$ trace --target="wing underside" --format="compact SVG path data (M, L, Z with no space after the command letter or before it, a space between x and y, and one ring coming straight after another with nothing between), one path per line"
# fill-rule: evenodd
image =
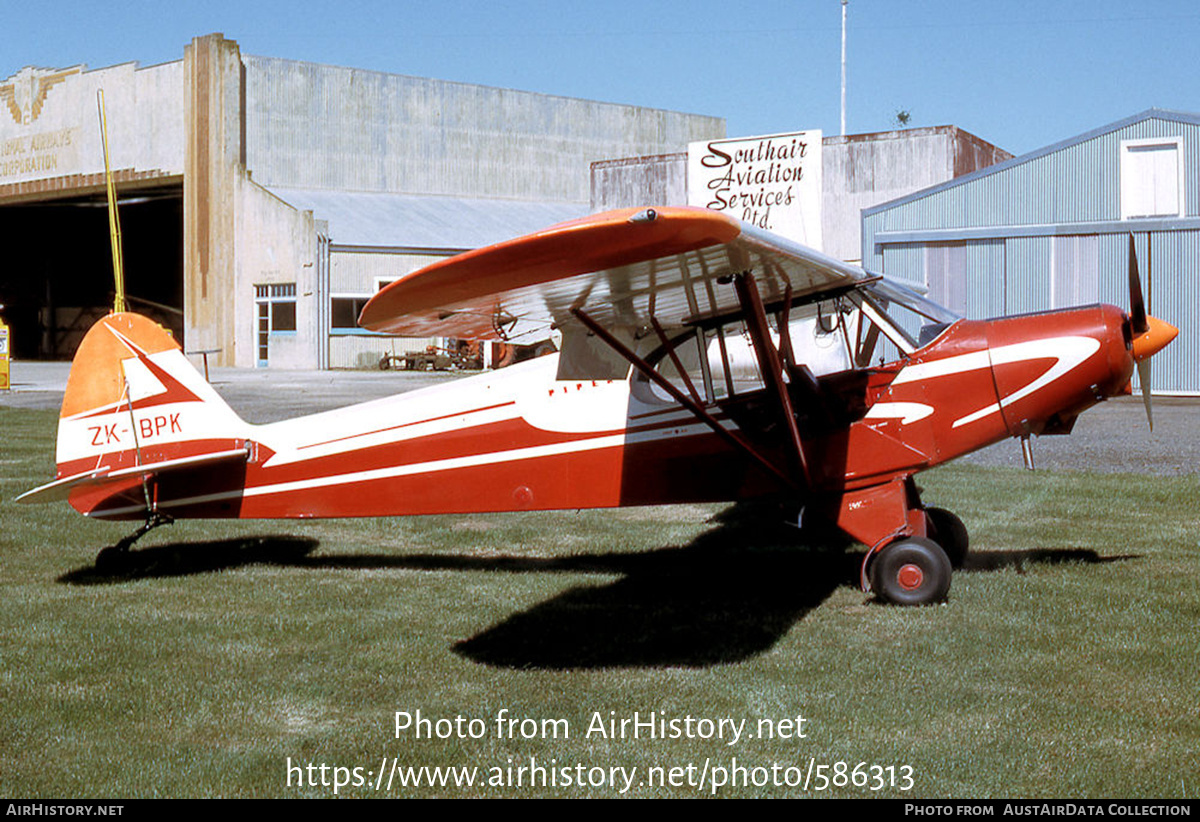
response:
M555 226L518 239L448 258L397 280L378 293L364 308L359 323L368 329L403 335L515 340L544 338L550 330L577 323L571 310L582 310L606 328L643 329L655 320L664 328L676 328L739 311L739 301L731 279L740 272L753 271L764 303L782 301L789 290L794 301L850 286L868 276L860 269L718 213L702 209L674 207L614 211Z

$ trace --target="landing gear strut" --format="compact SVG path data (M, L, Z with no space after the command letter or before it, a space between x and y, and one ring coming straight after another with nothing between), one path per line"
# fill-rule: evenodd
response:
M120 540L115 544L102 549L97 556L95 562L96 569L103 572L117 571L124 567L128 561L131 546L145 534L157 527L173 523L173 518L168 515L153 511L147 514L146 522L132 534Z

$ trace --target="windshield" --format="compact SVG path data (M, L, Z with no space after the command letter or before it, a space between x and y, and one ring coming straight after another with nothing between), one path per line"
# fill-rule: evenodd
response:
M893 323L896 331L903 335L914 350L929 343L955 322L963 317L927 299L908 287L896 282L881 279L864 287L861 292L864 300Z

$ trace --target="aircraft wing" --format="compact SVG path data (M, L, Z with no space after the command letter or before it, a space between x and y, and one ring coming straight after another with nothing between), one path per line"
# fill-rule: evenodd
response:
M571 309L581 309L606 328L648 328L651 316L667 329L740 310L731 276L752 269L765 304L782 299L790 285L793 301L844 288L869 277L863 270L717 212L685 206L611 211L556 225L530 235L447 258L401 278L381 290L365 306L358 322L367 329L407 336L445 336L474 339L534 340L545 337L550 329L575 323Z

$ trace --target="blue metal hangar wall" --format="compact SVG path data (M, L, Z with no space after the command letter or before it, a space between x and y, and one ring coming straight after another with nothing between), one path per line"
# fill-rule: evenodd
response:
M105 68L23 69L0 85L0 241L38 250L39 258L21 278L0 274L0 291L21 357L69 357L90 320L112 305L102 157L96 118L97 89L105 91L114 173L121 194L127 288L135 309L150 312L181 336L186 351L208 351L213 364L294 368L357 367L378 363L382 353L423 345L366 334L354 327L359 308L380 286L442 257L506 239L589 213L591 163L615 157L679 152L690 142L725 137L725 119L244 54L236 42L212 33L187 43L181 60L145 67L131 63Z
M1101 302L1127 307L1128 235L1134 235L1149 310L1180 328L1180 338L1155 358L1153 389L1160 394L1200 395L1200 115L1153 109L1002 163L863 211L862 254L865 267L929 287L930 297L967 316L977 318Z

